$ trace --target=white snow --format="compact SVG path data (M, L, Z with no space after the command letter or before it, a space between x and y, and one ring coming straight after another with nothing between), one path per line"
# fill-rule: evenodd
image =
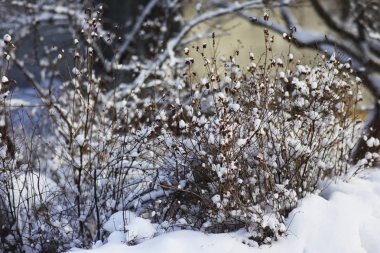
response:
M238 139L236 142L237 146L240 147L246 145L247 141L247 139Z
M215 142L215 138L213 134L210 134L208 139L208 143L210 144L214 144Z
M230 102L229 107L230 110L235 112L239 111L240 107L240 105L236 103L231 103Z
M113 231L123 230L125 225L130 223L130 221L136 218L136 216L133 212L127 211L123 212L118 212L112 215L109 219L103 226L103 228L109 232L115 232Z
M182 129L186 128L186 124L184 120L180 120L179 123L179 128Z
M312 194L301 200L297 208L291 212L286 222L288 236L276 241L270 246L250 247L241 242L246 241L245 232L241 230L233 233L217 234L206 234L199 232L185 230L172 232L161 235L134 246L129 246L124 243L118 242L124 238L121 234L112 234L110 242L100 247L96 246L94 250L84 250L74 249L70 252L117 253L138 253L146 252L165 253L170 252L193 253L222 253L226 252L253 253L334 253L338 252L369 253L380 252L380 171L375 169L359 173L359 175L346 181L340 180L336 183L331 184L323 190L320 195ZM137 219L138 228L144 230L143 225ZM268 225L272 225L270 217L267 218Z
M3 40L8 43L12 41L12 37L8 34L6 34L3 36Z
M78 68L75 67L72 69L72 73L75 75L80 75L80 70Z
M332 62L336 61L336 57L335 59L336 55L334 51L330 58L330 62Z
M76 143L80 146L84 146L83 145L85 141L85 136L83 134L79 134L75 139Z
M3 83L7 83L9 80L6 76L2 76L1 82Z
M125 243L126 241L126 237L125 233L124 233L120 231L116 231L112 232L108 237L107 240L109 244L114 244Z
M0 157L1 159L5 159L7 156L7 147L8 146L4 145L0 147ZM3 126L3 124L0 125Z
M380 143L379 139L372 137L368 139L367 142L367 146L370 147L375 147L380 145Z
M261 119L255 119L254 122L254 127L256 131L260 126L261 124Z
M155 226L148 220L143 218L137 217L135 213L128 211L119 211L111 216L110 218L103 226L104 229L111 233L107 239L108 243L120 243L127 242L132 240L137 241L148 238L152 238L156 232Z
M129 240L136 240L148 238L152 238L156 232L156 229L154 225L148 220L140 217L136 217L136 218L131 220L129 224L126 227L129 233Z
M370 32L369 34L369 38L370 37L373 39L380 40L380 33Z

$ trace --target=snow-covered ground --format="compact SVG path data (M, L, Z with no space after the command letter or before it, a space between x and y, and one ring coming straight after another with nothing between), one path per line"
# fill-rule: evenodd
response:
M243 231L226 234L205 234L193 231L178 231L165 234L146 240L142 243L134 246L129 246L119 242L125 240L125 234L116 231L111 234L108 243L91 250L72 250L72 252L105 253L140 253L144 252L166 253L170 252L183 253L222 253L226 252L253 253L265 253L269 252L288 253L335 253L339 252L352 253L380 253L380 171L376 169L362 172L357 176L345 182L341 181L330 185L318 195L311 195L301 200L298 207L290 215L287 221L288 231L288 236L279 240L270 246L250 247L242 243L244 235ZM144 236L151 236L153 227L141 218L135 218L132 213L126 212L130 220L130 231L136 238L140 234ZM104 226L108 230L115 230L118 219L117 215Z

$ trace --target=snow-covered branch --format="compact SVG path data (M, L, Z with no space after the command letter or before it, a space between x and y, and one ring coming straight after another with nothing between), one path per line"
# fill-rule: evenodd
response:
M216 10L207 12L193 19L186 25L182 29L177 36L173 38L167 43L167 47L165 51L159 55L157 59L151 64L150 68L142 71L140 73L134 81L132 85L126 90L120 90L120 96L125 96L143 83L154 71L157 68L165 62L170 56L174 61L174 51L181 42L190 31L194 27L208 20L231 13L245 9L263 7L263 4L261 0L254 0L241 3L236 3L226 7Z
M141 29L143 23L146 18L151 12L155 5L157 4L158 0L151 0L146 6L140 16L136 20L132 30L124 36L125 40L123 44L119 47L113 58L112 63L117 64L118 64L124 53L127 51L130 44L135 38L137 34Z

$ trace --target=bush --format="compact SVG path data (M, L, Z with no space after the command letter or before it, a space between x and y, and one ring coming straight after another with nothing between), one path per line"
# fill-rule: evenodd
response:
M322 56L308 66L295 59L289 50L287 56L275 56L272 51L273 37L264 29L266 50L257 60L253 53L248 56L250 63L246 68L239 64L233 55L228 59L217 59L214 33L211 45L205 44L184 51L186 57L179 67L168 60L144 84L137 86L120 84L95 67L99 58L96 41L102 37L101 7L87 10L81 38L76 39L70 52L53 49L47 53L52 64L44 64L40 74L46 78L40 84L15 56L11 37L1 48L5 61L1 88L2 104L0 159L2 166L0 181L0 217L9 221L0 228L1 249L7 251L51 252L62 251L74 246L89 247L94 241L105 240L107 233L102 226L112 214L118 211L131 210L144 217L148 216L159 223L163 230L182 227L212 232L230 231L245 227L249 232L251 242L267 243L286 232L284 219L302 197L316 190L320 181L348 173L349 156L357 137L358 128L356 110L359 80L352 77L351 63L341 63L334 57L327 59ZM12 61L19 66L39 95L40 107L14 106L9 86L11 82L6 76ZM194 65L204 65L207 73L203 79L192 71ZM64 75L56 69L62 63L69 65L70 72ZM136 59L134 71L139 72L139 63ZM207 51L211 48L212 55L207 58ZM285 38L292 39L291 31ZM189 57L197 55L200 60Z
M170 190L171 194L153 207L155 212L160 214L159 222L166 220L175 225L179 220L181 225L212 232L225 232L244 227L251 232L251 238L260 243L269 242L286 231L284 220L288 213L296 206L298 199L316 190L321 180L346 174L350 166L349 155L356 141L358 128L356 110L358 99L358 80L352 77L350 63L341 63L333 57L326 59L322 55L310 66L304 65L290 53L285 57L274 57L270 49L273 42L265 30L267 51L256 60L252 52L249 56L251 64L245 69L232 57L227 60L216 61L216 55L206 58L204 49L197 47L190 51L191 55L198 52L203 58L203 62L195 62L191 57L184 60L188 67L185 75L186 91L182 91L181 101L173 106L172 110L165 110L160 114L174 116L157 118L161 127L161 132L152 145L159 147L156 156L159 160L162 181L158 183L158 187ZM198 78L191 71L191 66L203 63L208 72L205 78ZM185 53L189 55L189 49L185 49ZM219 69L219 61L224 67Z
M96 32L101 26L101 8L89 11L90 18L85 20L83 33L86 38L80 43L76 39L71 52L53 50L50 56L53 62L45 72L53 83L60 82L57 86L47 87L37 82L31 73L24 69L39 96L41 106L29 106L28 101L23 101L21 105L11 98L9 89L2 92L2 108L4 112L2 122L2 140L0 144L2 171L0 179L0 216L9 215L9 224L5 224L2 230L0 248L6 251L31 252L60 252L75 246L88 247L95 241L103 239L106 234L101 225L116 211L126 209L129 204L151 188L146 182L154 172L147 164L137 163L138 155L144 155L143 133L138 126L131 127L130 122L133 118L130 114L125 101L114 92L107 93L105 81L97 73L94 66L96 59L93 47L99 36ZM68 75L69 79L63 81L57 77L56 66L65 62L72 57L73 65ZM13 56L5 59L8 61L6 68L16 61L11 39L3 48L3 53ZM2 86L7 85L4 76Z

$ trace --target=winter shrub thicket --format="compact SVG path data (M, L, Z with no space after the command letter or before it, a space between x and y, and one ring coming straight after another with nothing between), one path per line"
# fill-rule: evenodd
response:
M120 97L114 92L106 90L106 84L94 67L97 58L93 48L95 42L100 36L97 32L100 27L102 8L94 11L84 23L83 40L74 39L72 52L53 50L47 53L52 64L45 64L44 70L50 81L60 84L47 88L46 83L40 84L31 73L24 69L39 98L37 105L24 101L14 100L9 87L17 82L6 77L7 70L15 60L15 48L9 35L5 36L2 51L4 58L2 85L1 145L0 208L0 215L2 223L0 233L0 251L13 252L60 252L73 246L89 247L93 242L104 238L105 234L102 225L113 212L129 208L130 203L150 190L149 179L157 172L148 159L142 159L146 149L143 142L145 130L140 130L138 125L132 127L130 123L134 117L127 105L125 97ZM73 64L66 73L68 79L62 78L57 71L57 64L68 64L68 58L73 58Z
M356 115L356 107L358 100L358 84L360 80L352 77L350 64L337 61L334 56L327 59L323 56L319 57L310 65L304 65L290 53L284 56L275 56L271 51L272 40L265 30L267 51L257 57L251 52L249 56L250 62L248 66L239 65L233 56L227 59L217 59L214 55L206 56L206 43L202 48L184 49L187 55L201 55L201 63L189 57L184 60L188 68L184 75L185 93L169 110L163 110L157 119L160 123L160 134L154 138L154 145L158 150L159 171L163 179L157 186L173 192L152 208L160 214L157 220L175 224L180 220L181 225L212 232L223 232L245 227L251 234L251 238L260 243L269 242L286 231L284 220L288 213L296 206L298 199L316 190L321 180L346 174L350 166L349 156L357 137L358 125ZM197 78L191 71L192 65L201 64L207 68L206 77ZM290 31L287 37L293 36Z
M8 36L1 46L4 59L1 93L2 99L1 134L0 219L4 221L0 229L0 250L16 252L58 252L75 246L88 247L97 240L105 240L107 235L102 226L113 213L123 210L131 210L158 223L162 231L180 228L190 228L210 232L221 232L247 228L251 244L267 243L286 232L284 219L302 197L316 190L320 181L345 174L350 167L350 153L357 139L359 126L356 115L356 106L360 98L358 87L360 80L353 77L350 62L341 63L334 57L319 56L308 66L294 58L290 50L284 54L272 52L273 37L264 29L266 51L261 54L249 53L249 63L246 67L238 62L238 53L227 58L217 57L215 35L207 43L185 49L182 64L173 65L173 61L167 61L145 82L139 86L114 83L116 79L107 79L94 65L98 58L95 43L100 37L102 8L88 12L83 26L82 39L76 40L70 52L48 51L52 64L45 64L43 73L50 82L60 84L48 89L24 69L26 75L40 97L40 105L36 107L23 106L16 110L8 87L12 82L6 76L11 63L16 62L12 40ZM73 64L65 75L58 75L55 65L65 61L65 57L73 58ZM206 71L205 77L193 72L194 65L203 66ZM376 155L369 154L359 165L366 166ZM293 39L291 31L284 35L285 39ZM134 66L139 71L138 61ZM371 144L378 145L375 139Z

